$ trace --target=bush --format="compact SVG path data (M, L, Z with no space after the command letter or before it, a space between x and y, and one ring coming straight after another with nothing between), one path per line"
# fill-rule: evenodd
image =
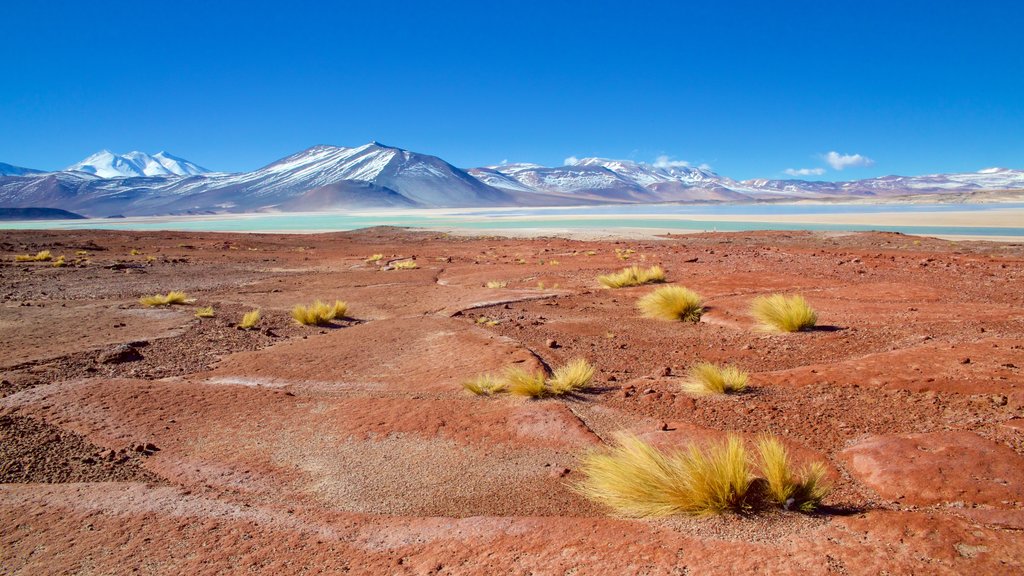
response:
M758 451L760 459L761 473L764 479L765 499L788 510L798 510L804 512L812 512L831 489L826 481L827 470L822 462L814 462L804 467L798 474L794 474L786 448L777 438L769 434L761 437L758 441Z
M213 307L205 307L196 309L195 316L198 318L211 318L215 317L215 313Z
M552 395L560 395L579 392L586 389L590 386L596 369L585 359L577 358L556 369L548 380L547 385Z
M638 300L637 305L643 315L650 318L673 321L687 321L698 322L704 310L701 296L688 288L673 285L658 288Z
M243 315L242 321L238 324L239 328L248 330L254 328L259 322L261 318L261 312L258 308Z
M332 305L317 299L313 304L308 306L296 305L293 309L291 314L294 320L300 324L305 325L313 325L322 326L329 325L333 319L344 318L347 312L347 303L337 300Z
M689 372L688 378L684 384L684 390L696 395L719 394L727 394L744 391L747 386L750 374L734 366L729 365L723 366L707 362L700 362L692 367Z
M482 395L489 396L505 391L505 383L501 381L492 374L483 374L463 382L463 388L476 395Z
M410 269L414 269L418 268L418 264L413 260L404 260L396 262L391 265L392 269L401 270Z
M813 328L817 322L817 315L802 296L796 295L788 298L780 294L773 294L769 296L761 296L754 299L751 309L753 315L766 329L785 332L794 332Z
M770 437L763 437L758 444L764 478L755 477L743 441L733 434L723 442L700 446L691 442L682 449L665 453L631 434L621 434L611 447L589 453L583 457L582 470L585 477L575 488L583 495L623 515L641 517L654 517L678 514L699 515L753 511L774 506L805 512L813 510L830 490L824 482L826 470L822 463L814 463L804 469L802 482L796 482L791 474L787 457L779 442Z
M192 303L195 299L189 299L183 291L172 291L164 295L158 295L148 296L140 298L140 302L143 306L150 307L177 305Z
M50 261L52 258L52 253L48 250L43 250L34 255L15 255L15 262L35 262Z
M664 282L666 277L664 270L659 266L655 266L645 269L635 265L630 267L625 268L619 272L605 275L598 276L598 281L604 286L610 288L618 288L643 285L644 284Z

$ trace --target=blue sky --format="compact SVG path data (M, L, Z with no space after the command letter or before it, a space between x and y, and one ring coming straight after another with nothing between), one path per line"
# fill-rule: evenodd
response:
M441 157L463 167L522 161L558 165L567 157L599 156L655 162L659 157L709 166L734 178L785 177L785 170L807 170L806 177L828 179L978 170L990 166L1024 168L1024 45L1019 41L1024 2L893 2L487 2L249 2L5 2L0 47L0 162L45 169L62 168L100 149L172 152L215 170L247 171L317 143L355 146L373 140Z

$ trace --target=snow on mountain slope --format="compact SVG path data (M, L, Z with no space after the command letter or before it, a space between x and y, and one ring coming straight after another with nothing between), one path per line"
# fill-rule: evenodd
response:
M71 166L64 170L88 173L104 178L116 178L154 176L184 176L208 173L210 171L187 160L173 156L165 152L160 152L152 156L143 152L133 151L122 155L113 153L108 150L102 150Z
M1 162L0 163L0 176L26 176L46 173L44 171L21 167Z

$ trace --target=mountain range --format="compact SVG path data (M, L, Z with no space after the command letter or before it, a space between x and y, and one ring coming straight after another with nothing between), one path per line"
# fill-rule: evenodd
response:
M89 216L190 214L267 211L311 211L329 209L391 207L423 208L443 207L548 206L583 204L683 202L738 202L838 198L879 198L906 195L959 193L986 190L1024 189L1024 171L996 167L970 173L925 175L913 177L891 176L843 182L757 179L737 181L701 167L584 157L560 168L522 162L462 170L437 157L372 142L355 148L317 145L247 173L212 172L189 161L164 152L151 155L140 152L117 154L104 150L61 171L47 172L0 163L0 208L60 208Z

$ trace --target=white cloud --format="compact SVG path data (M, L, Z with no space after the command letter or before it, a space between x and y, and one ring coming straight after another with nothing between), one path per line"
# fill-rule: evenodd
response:
M503 166L508 164L508 159L502 159L500 163L500 165L502 165Z
M806 168L796 169L790 168L785 170L784 169L784 173L791 176L804 176L821 175L825 173L827 169L821 168Z
M831 151L823 155L823 159L834 169L840 171L847 167L870 166L874 164L873 160L865 156L858 154L841 154L835 151Z
M706 171L712 171L712 166L707 163L702 163L697 167L701 170Z
M572 166L578 163L580 159L575 156L570 156L566 158L565 158L563 162L564 166Z
M689 167L691 163L681 160L672 160L668 155L662 155L657 157L653 165L654 167L659 168L685 167Z

